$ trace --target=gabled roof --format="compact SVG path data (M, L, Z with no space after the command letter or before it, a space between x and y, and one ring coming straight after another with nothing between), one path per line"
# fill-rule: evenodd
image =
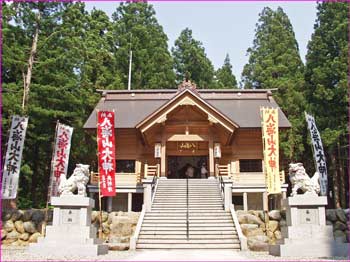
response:
M96 110L115 110L115 124L116 128L135 128L144 120L152 115L172 101L184 91L179 91L175 89L163 90L101 90L102 98L96 106L94 110L90 115L84 126L87 129L96 129ZM261 128L260 107L268 107L279 108L279 128L288 128L291 126L288 120L273 98L270 90L251 90L229 89L210 90L197 89L197 97L201 100L208 106L236 125L240 128Z
M155 123L159 122L159 120L166 118L166 115L172 111L177 107L181 105L192 105L196 106L200 110L208 115L208 120L218 122L232 133L236 127L237 128L240 127L236 123L222 113L213 106L201 98L199 94L190 89L184 89L179 92L173 97L143 120L135 126L143 132Z

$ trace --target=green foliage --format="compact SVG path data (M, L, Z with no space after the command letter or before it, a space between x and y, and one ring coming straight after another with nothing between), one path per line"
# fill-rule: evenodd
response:
M294 160L300 160L304 147L305 121L303 115L303 111L305 104L303 92L304 81L303 72L303 65L299 53L298 45L296 41L292 26L288 17L279 6L275 12L266 6L260 14L256 29L255 38L252 47L248 49L249 61L244 67L242 74L242 81L244 88L260 88L271 89L278 88L278 90L274 95L276 101L288 118L292 125L292 129L281 133L281 148L285 157Z
M171 49L174 59L174 66L176 73L176 79L177 83L182 82L188 74L190 79L194 81L198 86L198 88L210 88L215 85L213 79L214 81L214 68L211 62L207 57L204 49L201 42L194 39L192 35L192 30L185 28L180 34L179 38L175 42L175 47Z
M232 68L232 64L231 66L229 55L227 54L225 58L223 66L216 71L216 75L217 85L218 88L237 88L237 82L235 76L233 75Z
M348 27L349 23L348 18L348 3L344 2L332 3L325 2L318 4L318 10L314 33L308 45L308 52L306 58L306 70L305 72L306 86L305 94L309 103L308 110L314 114L323 139L323 142L327 150L333 150L338 142L343 146L348 145L347 137L348 131L348 98L347 94L348 86L348 46L349 34Z
M127 88L129 67L129 54L131 49L133 53L132 58L132 74L131 89L150 89L171 88L175 87L175 76L172 69L173 61L168 49L167 42L168 39L162 28L156 20L154 7L145 2L122 2L115 12L112 16L113 20L113 28L114 54L116 63L116 69L120 77L121 84L117 88Z

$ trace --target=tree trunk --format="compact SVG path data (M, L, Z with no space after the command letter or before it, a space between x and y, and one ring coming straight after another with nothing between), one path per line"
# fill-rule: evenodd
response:
M340 203L342 208L346 208L346 192L345 177L345 173L343 167L343 162L341 158L340 147L339 141L337 144L338 156L339 174L339 181Z
M334 207L336 208L340 208L339 191L339 176L338 171L336 167L337 166L336 161L336 156L334 151L332 149L331 155L330 153L331 159L331 167L330 169L333 174L333 193Z
M33 66L35 57L37 51L37 47L39 32L39 22L41 17L39 12L37 16L37 23L35 33L33 39L32 45L29 57L28 62L27 72L26 75L23 75L24 85L24 89L22 105L22 111L26 113L26 108L28 103L30 87L32 75Z

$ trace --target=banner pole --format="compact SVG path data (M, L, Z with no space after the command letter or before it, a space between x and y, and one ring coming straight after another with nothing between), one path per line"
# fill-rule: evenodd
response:
M98 176L98 184L99 200L99 217L100 221L99 226L99 238L102 239L102 199L100 187L100 173Z
M42 229L42 234L45 238L46 232L46 228L48 220L48 212L49 204L51 196L51 185L53 177L51 175L53 171L53 167L54 165L53 161L55 152L56 150L56 146L57 132L59 124L59 120L57 120L56 123L55 134L54 139L52 145L53 151L52 149L51 167L51 171L49 181L47 197L45 211L45 217Z

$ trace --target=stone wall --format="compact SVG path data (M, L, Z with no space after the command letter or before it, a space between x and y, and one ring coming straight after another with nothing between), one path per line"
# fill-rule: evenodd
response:
M269 221L265 218L264 212L260 210L243 211L239 210L236 212L243 234L247 237L248 247L250 250L257 251L268 251L268 244L276 244L276 240L282 239L280 228L286 225L285 211L281 210L273 210L268 213ZM333 210L326 210L327 225L333 225L333 233L336 241L343 242L349 242L350 235L349 209L344 210L342 209Z
M27 245L30 243L37 242L38 237L41 236L42 229L45 218L45 212L42 210L10 210L12 211L2 210L2 220L1 239L3 245L7 245L20 246ZM48 212L49 218L52 221L52 212Z
M285 223L285 213L278 210L272 210L266 216L263 211L259 211L255 210L243 211L240 210L236 211L239 222L243 233L247 237L248 249L255 251L268 251L268 244L275 244L276 240L281 239L280 225Z
M345 243L345 242L349 242L350 238L350 225L349 218L350 214L349 209L330 209L326 210L326 224L329 225L333 225L333 232L334 236L337 241Z
M13 210L9 211L5 210L2 213L2 220L1 239L3 245L24 246L36 242L41 235L45 218L45 211L37 209L33 210ZM133 234L138 221L139 213L137 212L124 212L120 211L118 212L102 212L102 237L112 250L125 250L129 248L129 244L130 238ZM93 226L95 226L98 232L100 221L99 211L92 211L91 221ZM49 210L48 215L48 225L52 220L53 211Z

